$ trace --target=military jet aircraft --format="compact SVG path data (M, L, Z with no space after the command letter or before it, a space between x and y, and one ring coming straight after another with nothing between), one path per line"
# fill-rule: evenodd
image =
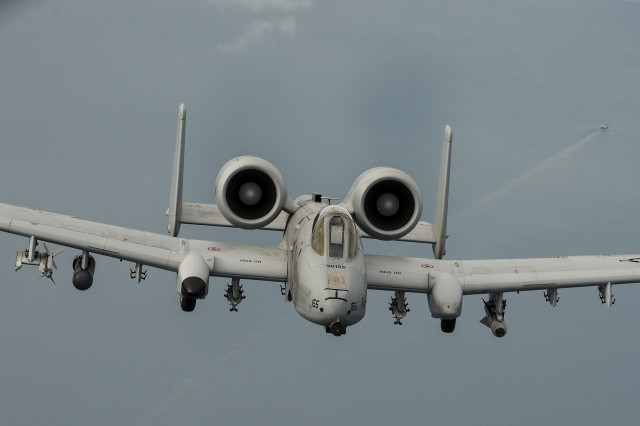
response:
M407 173L390 167L378 167L365 171L356 179L344 200L336 205L318 193L289 198L281 173L270 163L253 155L233 158L221 168L215 183L216 204L182 203L183 160L185 143L186 111L183 103L178 110L178 124L168 216L168 236L82 220L74 217L0 203L0 230L29 238L28 249L17 251L15 267L37 265L44 276L52 278L55 256L61 251L37 250L38 241L54 243L80 250L73 263L73 285L79 290L88 290L93 284L96 254L134 262L130 275L138 282L145 278L144 265L177 272L177 289L182 310L188 312L209 293L210 276L231 278L225 295L234 311L246 296L240 280L261 280L281 283L281 292L301 316L336 336L345 335L346 329L362 320L366 311L368 290L393 292L389 307L398 325L409 311L405 297L406 292L425 294L431 316L441 321L441 331L453 333L465 294L485 294L483 323L499 338L506 334L504 292L544 291L544 297L554 307L558 301L558 288L596 286L603 304L613 305L612 284L640 282L640 255L581 256L539 259L469 260L444 260L446 237L452 130L445 126L434 224L421 221L422 201L418 185ZM282 231L284 236L277 246L267 246L187 239L178 236L181 223ZM421 242L433 245L434 259L370 255L363 251L361 238Z

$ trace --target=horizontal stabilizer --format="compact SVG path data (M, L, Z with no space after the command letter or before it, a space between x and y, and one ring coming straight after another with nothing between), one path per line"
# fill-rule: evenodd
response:
M434 226L431 224L426 222L420 221L413 229L413 230L404 236L398 239L398 241L402 241L424 243L429 243L433 244L437 241L434 232ZM368 235L368 234L358 227L360 234L362 238L375 238Z
M232 224L222 215L218 206L214 204L188 203L182 203L181 210L180 223L202 225L229 227L236 227ZM270 223L260 229L284 231L286 226L287 220L289 215L283 211Z
M180 223L185 224L230 227L236 227L222 215L218 206L214 204L190 203L182 203L181 210ZM425 243L435 243L435 239L433 225L429 223L420 221L410 233L399 239L401 241ZM284 231L289 215L283 211L270 223L259 229L279 231ZM360 235L364 238L374 238L367 234L359 228Z

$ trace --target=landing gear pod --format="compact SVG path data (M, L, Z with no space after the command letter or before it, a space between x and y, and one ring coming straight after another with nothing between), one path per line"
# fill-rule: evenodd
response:
M455 326L455 319L461 315L463 295L463 290L459 283L453 276L447 275L440 275L430 274L429 279L430 283L432 283L430 293L427 294L429 309L433 318L440 318L442 321L441 328L443 332L452 332Z
M198 253L192 253L185 257L179 266L177 277L177 288L180 298L181 309L187 313L194 310L197 299L204 299L208 292L209 273L210 273L209 267L205 260Z
M442 319L441 322L441 331L445 333L452 333L455 329L456 321L455 317L454 319Z

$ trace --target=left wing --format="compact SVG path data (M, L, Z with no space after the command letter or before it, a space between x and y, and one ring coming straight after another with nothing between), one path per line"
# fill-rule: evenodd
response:
M365 255L368 288L395 291L390 307L398 325L408 310L403 292L414 292L427 293L429 308L432 317L441 319L441 330L450 334L455 328L456 318L461 315L463 296L471 294L488 294L487 300L483 300L486 315L480 322L490 328L495 337L503 337L507 331L504 319L506 304L503 292L545 290L545 299L554 307L558 301L558 288L597 286L602 303L611 306L615 301L612 296L612 284L640 283L640 255L557 257L559 258L450 261L370 255Z
M478 260L459 262L459 266L454 266L453 271L460 269L464 294L477 294L550 289L591 286L599 286L609 284L623 284L640 282L640 255L616 255L614 256L578 256L536 259L488 260Z
M462 261L396 257L375 255L366 255L368 289L430 293L439 277L444 277L460 286L464 295L552 289L560 288L633 283L640 282L640 255L583 256L531 259L473 260Z

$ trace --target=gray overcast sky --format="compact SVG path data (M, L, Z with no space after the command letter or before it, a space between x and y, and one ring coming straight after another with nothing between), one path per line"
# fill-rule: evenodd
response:
M551 257L570 254L640 253L638 238L640 131L640 3L636 1L404 1L231 0L31 1L19 7L0 6L0 127L3 137L0 170L1 201L164 234L178 105L185 101L188 113L184 201L213 202L213 183L220 167L233 156L248 154L264 157L281 170L291 196L317 191L341 199L361 171L384 164L406 170L420 184L425 204L423 220L432 221L442 135L446 123L454 127L448 258ZM637 424L639 370L637 366L640 287L631 285L613 288L618 303L610 310L600 304L595 288L561 291L557 309L545 303L541 292L507 296L509 334L499 341L478 321L484 314L480 297L467 297L454 335L444 335L429 314L424 295L408 295L411 310L402 327L395 326L387 307L390 294L370 292L367 317L339 339L301 318L281 297L277 284L245 282L248 299L232 314L222 296L226 280L214 279L208 298L191 314L180 312L174 274L152 269L140 286L128 279L130 265L98 257L94 287L81 294L70 285L73 249L59 255L55 287L30 267L14 273L15 249L24 249L27 239L3 234L0 248L3 295L0 305L0 411L5 424L381 424L385 423L482 424ZM270 233L183 227L182 236L274 245L279 237ZM364 241L367 252L431 257L430 246ZM597 132L601 120L611 123L608 132Z

